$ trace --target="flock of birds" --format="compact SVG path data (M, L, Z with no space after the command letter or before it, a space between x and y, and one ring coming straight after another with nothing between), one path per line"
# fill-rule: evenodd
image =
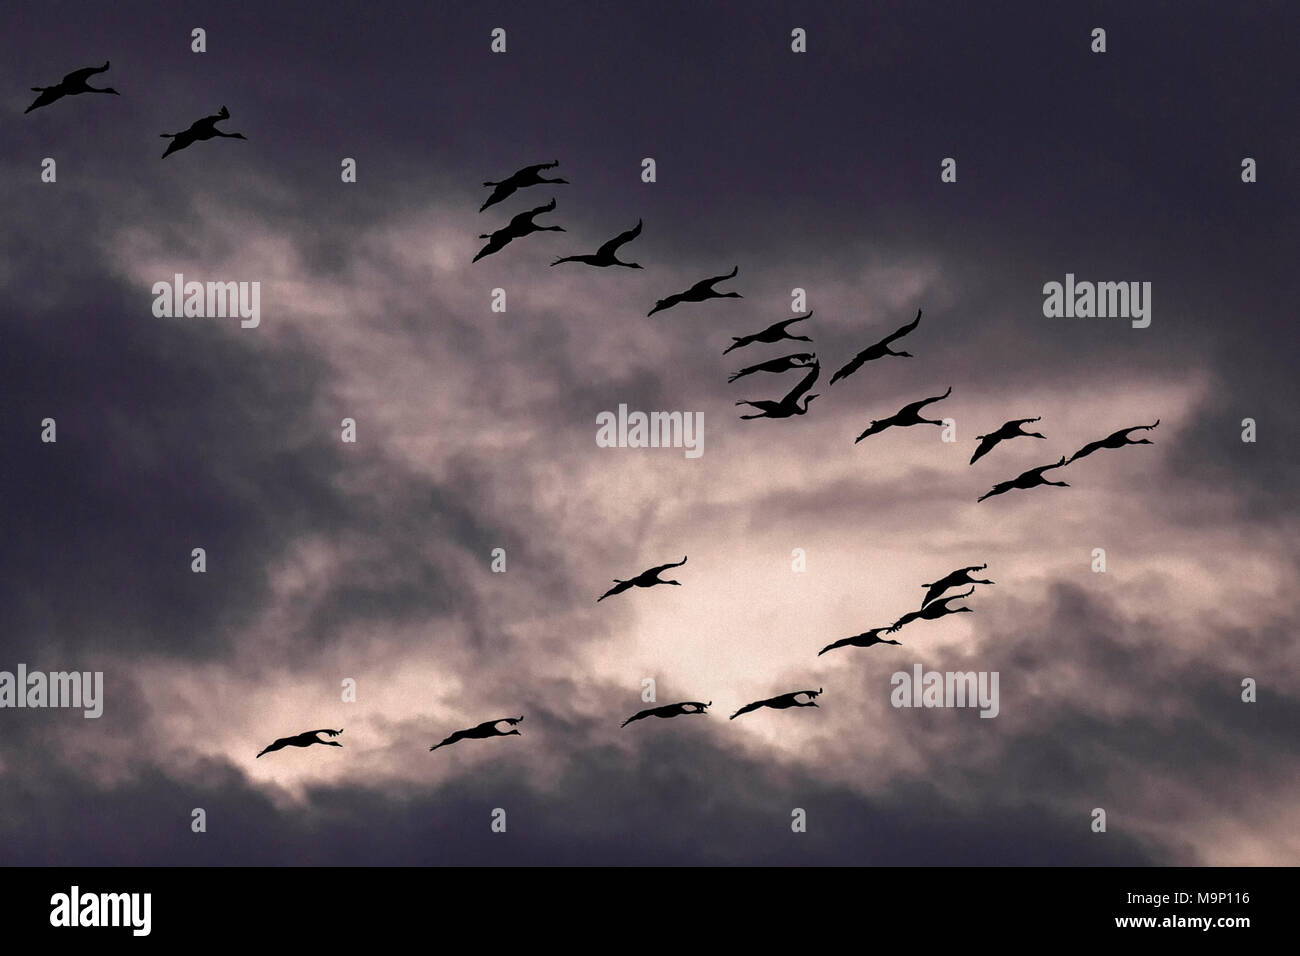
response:
M950 607L948 603L972 596L976 586L995 583L971 575L988 567L984 564L957 569L929 585L919 608L905 613L891 624L838 640L819 650L818 656L843 647L867 648L879 644L902 645L885 637L916 620L929 620L974 610L968 606ZM745 367L730 375L729 384L752 374L808 370L798 384L780 399L737 401L756 410L741 419L787 418L806 414L817 393L809 394L821 372L815 352L794 352ZM998 483L977 500L1044 485L1068 487L1067 482L1046 480L1043 473L1066 466L1101 449L1115 449L1134 444L1153 444L1149 439L1130 439L1131 432L1157 428L1157 422L1123 429L1083 446L1072 455ZM472 261L498 253L515 240L541 231L565 232L562 226L536 224L536 218L557 209L554 197L548 203L514 215L504 227L478 237L488 240ZM893 350L890 345L918 329L922 315L920 310L911 322L858 352L831 376L828 386L851 376L869 362L888 357L912 358L910 352ZM88 93L120 94L112 87L90 87L89 78L110 69L108 61L101 67L90 67L67 74L57 85L31 88L40 94L25 113L47 106L66 96ZM494 190L480 208L480 213L530 186L568 184L564 178L546 178L540 174L559 165L556 161L526 167L501 180L482 183ZM599 268L643 268L640 264L619 259L619 249L641 236L643 222L617 235L591 253L557 257L550 266L573 263ZM711 299L744 297L733 291L719 291L715 286L738 276L738 265L728 273L703 279L684 290L657 300L647 317L685 303L701 303ZM870 422L854 444L890 428L945 424L942 420L922 417L923 408L951 396L951 385L944 394L909 403L893 415ZM242 134L219 131L214 124L230 118L224 105L218 113L202 118L181 132L160 134L171 140L162 158L198 142L220 137L246 139ZM813 342L809 336L792 334L789 328L812 317L811 311L748 334L734 337L723 354L755 344L773 344L784 341ZM456 732L430 747L430 752L463 740L518 735L523 716L498 718ZM971 466L1003 442L1019 437L1046 438L1043 434L1023 430L1042 417L1009 420L990 433L977 436L979 444L970 460ZM659 577L663 572L686 565L686 556L682 561L653 567L629 579L614 579L614 586L599 597L596 603L631 589L667 585L680 586L682 582ZM790 692L750 703L733 712L730 719L764 708L777 709L816 707L822 688ZM277 739L255 756L259 757L289 747L306 747L317 744L340 748L343 744L320 736L339 737L343 729L320 729ZM685 701L644 709L624 720L620 727L642 719L706 714L713 702ZM970 585L968 591L944 596L950 589Z
M797 385L778 400L738 400L736 406L749 406L757 411L741 415L740 419L787 418L806 414L818 393L809 394L821 374L816 352L794 352L741 368L730 376L728 383L759 372L782 373L794 370L807 370ZM1151 426L1131 426L1085 446L1070 457L1023 472L1014 478L1000 482L976 501L1015 490L1047 485L1068 487L1067 483L1047 480L1043 473L1069 464L1101 448L1117 448L1127 444L1151 444L1147 439L1133 440L1127 437L1133 431L1155 429L1160 420ZM534 218L557 209L554 197L547 204L516 214L503 228L479 236L489 241L473 258L474 262L500 251L513 241L540 231L565 231L561 225L538 225ZM919 309L914 319L878 341L857 352L830 377L829 387L854 374L869 362L888 357L913 358L912 353L890 347L917 329L923 315ZM525 188L541 185L569 184L563 177L547 178L541 174L560 165L557 161L524 167L502 180L483 182L494 191L479 209L480 213ZM922 425L944 426L944 420L924 417L923 409L952 395L951 385L943 394L911 402L886 418L872 420L856 438L854 444L892 428ZM736 265L731 272L702 279L685 290L657 300L647 317L685 303L700 303L711 299L744 298L739 292L717 290L718 284L737 277L739 269ZM619 260L617 251L641 235L644 221L639 220L636 226L610 239L593 253L557 257L550 265L573 262L600 268L620 267L642 269L641 264ZM813 342L810 336L791 334L790 327L811 318L813 311L777 322L757 332L735 337L722 354L754 344L773 344L784 341ZM1018 437L1046 438L1040 433L1023 431L1023 426L1041 420L1037 417L1007 421L991 433L976 436L980 443L970 461L972 465L1002 442Z

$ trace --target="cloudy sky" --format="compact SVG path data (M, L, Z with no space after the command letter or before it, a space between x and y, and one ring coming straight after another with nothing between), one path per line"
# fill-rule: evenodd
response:
M1295 409L1296 11L1285 4L1130 4L740 3L594 4L276 4L252 13L192 4L20 4L5 12L0 289L4 536L0 540L0 669L104 671L104 712L0 709L0 859L14 863L106 864L595 863L692 864L1293 864L1300 860L1300 691ZM985 561L994 585L976 589L969 613L904 627L900 645L816 652L918 607L924 581ZM1000 673L1000 714L890 706L890 674L924 669ZM596 415L619 408L703 412L705 453L596 446ZM1043 317L1043 286L1065 278L1152 282L1151 321ZM261 283L261 320L154 317L152 288L173 277ZM726 378L740 366L808 347L824 362L817 399L800 419L739 421L736 400L780 398L802 373ZM1151 444L1097 453L1049 476L1068 483L975 501L993 485L1122 428L1160 419ZM108 58L118 97L85 94L24 115L35 87ZM472 265L480 235L554 196L556 225ZM736 337L791 316L791 289L806 289L812 342L722 351ZM869 421L953 388L929 413L955 421L955 444L927 425L852 442ZM480 214L484 181L554 158L568 184L529 188ZM160 162L162 138L225 105L246 139L201 142ZM920 311L905 359L882 359L828 388L831 370ZM548 265L554 257L590 251L641 218L645 233L621 252L644 271ZM645 315L657 299L736 266L742 296ZM714 701L708 716L618 724L642 707L642 679L654 678L659 701ZM689 555L676 587L638 589L595 604L611 580ZM1047 439L1015 440L968 466L976 435L1033 415ZM521 736L427 748L456 729L522 713ZM342 744L253 756L273 739L318 727L344 728ZM819 708L728 715L752 699L823 687ZM1090 53L1092 28L1107 29L1107 53ZM1241 182L1242 158L1258 161L1258 183ZM207 53L190 52L192 28L207 30ZM357 183L340 182L343 158L357 159ZM206 549L207 573L190 572L192 548ZM807 54L790 51L793 28L807 30ZM957 159L957 182L939 181L944 157ZM57 183L40 182L43 158L57 160ZM41 443L42 419L57 420L57 443ZM507 53L489 51L494 27L506 29ZM507 811L507 833L490 832L493 808Z

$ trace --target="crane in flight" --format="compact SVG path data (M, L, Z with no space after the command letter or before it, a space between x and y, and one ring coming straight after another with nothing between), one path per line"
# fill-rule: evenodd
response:
M730 376L727 383L731 383L744 376L762 371L780 373L794 369L809 367L816 358L815 353L794 353L788 355L775 358L741 369Z
M989 452L1000 442L1017 437L1032 437L1043 439L1047 437L1039 433L1024 431L1021 426L1041 420L1041 416L1039 417L1009 421L1000 426L997 430L988 434L976 436L980 443L970 460L970 465Z
M568 184L567 180L560 178L549 179L540 176L540 171L557 167L560 163L556 160L550 163L533 165L517 171L502 181L484 181L483 187L495 187L491 195L480 208L479 212L509 197L518 189L541 184Z
M514 215L507 225L489 234L480 234L479 238L489 239L488 243L476 254L472 261L476 262L488 255L498 252L512 241L539 231L566 231L562 226L539 226L532 220L538 215L552 211L557 207L553 197L548 204Z
M1139 430L1154 430L1160 423L1159 418L1152 426L1136 426L1117 431L1103 439L1088 443L1070 457L1067 464L1086 456L1102 448L1117 449L1128 445L1145 444L1155 444L1147 439L1129 439L1128 433Z
M217 114L210 115L194 122L186 130L172 134L160 134L162 138L172 139L161 158L165 158L172 153L183 149L199 141L205 141L215 137L247 139L242 133L227 133L216 129L215 124L229 118L230 114L227 107L223 105Z
M939 599L916 611L908 612L887 629L889 633L895 633L906 624L918 619L929 620L934 620L947 615L964 612L973 612L972 608L968 607L950 608L946 605L949 601L958 600L968 597L974 590L973 584L969 591Z
M742 298L741 294L734 292L719 292L712 287L717 283L733 278L738 274L738 265L731 273L704 279L696 283L684 292L673 294L656 302L655 306L647 313L647 317L660 311L668 309L683 302L699 303L713 298Z
M114 88L94 88L87 84L89 77L107 71L111 63L107 61L102 67L90 67L74 71L64 76L58 84L46 87L32 87L31 90L40 94L24 113L46 106L65 96L87 93L100 93L120 95Z
M617 250L623 245L637 238L642 230L642 219L636 226L622 233L600 246L594 254L586 255L575 255L558 258L551 263L551 267L566 262L577 262L596 267L606 267L619 266L638 269L644 268L637 263L625 262L617 258Z
M1035 487L1046 485L1069 487L1068 483L1049 481L1043 477L1043 472L1065 466L1067 462L1064 456L1057 463L1037 467L1024 472L1015 478L998 483L988 492L977 499L977 503L982 501L989 497L999 495L1015 489L1023 490Z
M778 341L786 340L812 342L811 337L799 335L791 335L787 328L794 323L804 321L814 313L810 310L807 314L778 322L757 333L738 337L733 336L731 345L724 351L724 355L735 349L755 343L772 344Z
M976 579L971 576L970 572L983 570L988 567L986 563L978 566L971 566L953 571L933 583L921 585L928 589L922 603L923 608L944 593L948 589L965 584L982 584L993 585L994 581Z
M793 707L818 707L814 699L824 692L820 687L817 691L807 690L788 693L771 698L754 702L742 707L728 719L733 720L739 716L766 707L774 709L785 709ZM802 696L805 700L799 700Z
M327 734L331 736L338 736L344 730L321 729L306 732L293 736L278 739L258 753L255 757L259 758L264 754L277 751L287 747L307 747L314 744L318 744L341 748L342 744L334 741L318 739L320 734Z
M683 566L688 559L685 555L681 562L667 564L649 569L631 579L624 580L618 579L613 579L615 586L610 589L597 599L597 604L606 598L623 592L633 587L647 588L662 584L681 586L681 582L674 580L663 580L658 576L663 572L669 569Z
M620 726L621 728L632 722L650 717L666 719L684 715L706 714L708 707L712 706L712 700L707 703L695 702L683 702L665 705L641 711L626 719Z
M933 420L925 419L920 416L920 411L925 405L945 399L951 394L952 389L951 385L943 395L925 399L908 404L892 416L882 420L872 420L867 429L860 434L855 440L855 444L872 435L877 434L891 427L905 427L923 424L943 426L942 420Z
M869 630L861 634L841 639L823 648L816 656L821 656L829 651L843 647L851 646L864 648L879 644L887 644L901 646L901 642L882 638L878 635L889 631L888 626Z
M482 739L499 736L521 735L520 731L516 729L502 731L497 725L504 723L512 727L518 724L524 719L523 715L516 718L509 717L486 721L472 728L456 731L440 742L430 747L430 752L440 747L452 744L465 739Z
M892 342L908 334L918 326L922 314L919 309L917 315L913 321L903 326L882 340L861 351L851 360L834 374L828 383L832 386L835 382L852 374L867 362L887 356L904 357L912 357L911 353L904 351L893 351L888 347Z

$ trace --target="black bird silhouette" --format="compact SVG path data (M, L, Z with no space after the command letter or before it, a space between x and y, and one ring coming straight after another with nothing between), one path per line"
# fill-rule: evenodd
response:
M636 263L623 262L616 257L616 252L618 248L638 237L642 230L642 222L640 219L635 227L622 233L600 246L594 255L576 255L558 258L550 266L554 266L566 262L578 262L597 267L620 266L639 269L644 268Z
M733 382L741 377L760 371L779 373L798 368L808 368L816 358L815 353L796 353L776 358L741 369L730 376L728 382Z
M933 583L921 585L928 590L922 602L922 609L950 588L964 584L995 584L990 580L981 580L972 578L969 572L983 570L987 567L987 563L977 566L972 566L956 570L950 573Z
M341 743L319 739L317 735L324 734L335 736L341 734L343 730L321 729L302 733L297 735L278 739L255 756L259 757L267 753L277 751L287 747L305 747L315 744L320 744L335 747L342 747Z
M65 96L86 93L103 93L120 95L114 88L96 88L88 86L87 81L90 76L107 71L111 63L107 61L102 67L93 67L85 68L69 73L57 85L46 87L32 87L31 90L42 94L23 112L28 113L34 110L48 105Z
M921 424L930 424L942 427L942 420L929 420L920 417L919 412L925 405L945 399L951 394L952 389L950 385L946 392L940 396L924 399L905 406L894 415L882 420L872 420L867 429L854 440L856 444L865 438L883 431L890 427L903 427Z
M682 715L705 714L712 701L707 703L695 702L683 702L665 705L641 711L626 719L619 727L624 727L629 723L649 717L656 717L666 719Z
M1152 426L1136 426L1115 432L1103 439L1088 443L1070 457L1067 464L1086 456L1097 450L1104 448L1117 449L1126 445L1143 444L1155 444L1149 440L1145 439L1132 440L1128 439L1128 433L1137 430L1152 430L1159 425L1160 421L1158 418Z
M559 166L558 160L549 163L534 165L521 169L500 182L484 181L483 186L494 186L494 191L480 208L479 212L503 200L521 188L542 184L568 184L568 181L562 178L549 179L539 176L540 171Z
M832 386L835 382L852 374L868 361L881 358L887 355L899 357L912 357L910 353L903 351L896 352L889 349L889 344L913 331L918 326L921 316L919 309L916 318L879 342L861 351L851 360L833 375L829 382Z
M173 134L160 134L162 138L172 139L161 158L192 145L194 142L207 140L215 137L247 139L242 133L225 133L216 129L214 124L229 118L230 114L227 108L223 105L219 112L196 121L184 131Z
M970 607L950 608L946 606L949 601L959 600L969 596L974 590L973 584L969 591L939 599L916 611L908 612L887 629L890 634L896 632L909 622L920 619L933 620L946 615L964 612L974 612Z
M1048 481L1043 476L1043 472L1062 467L1067 463L1064 455L1058 463L1038 467L1027 471L1013 479L996 484L993 489L977 499L979 503L989 497L1002 494L1014 489L1027 489L1043 485L1051 485L1065 487L1069 487L1068 483Z
M741 708L728 719L733 720L738 716L765 707L776 709L786 709L792 707L818 707L814 699L822 693L822 688L816 691L808 690L789 693L768 699L751 703ZM807 696L807 701L801 701L797 699L802 696Z
M1002 441L1017 437L1033 437L1041 439L1046 439L1042 434L1023 431L1020 426L1041 420L1041 416L1033 418L1005 422L995 431L989 434L976 436L981 441L970 461L970 465L986 454Z
M757 333L739 337L732 336L732 344L724 351L724 355L734 349L754 343L760 343L769 344L784 340L802 341L811 342L811 337L790 335L787 330L788 326L796 322L804 321L812 315L814 311L809 311L807 314L778 322Z
M668 309L682 302L698 303L713 298L721 298L725 297L738 298L744 297L738 293L732 292L718 292L712 288L715 283L735 277L738 273L738 265L730 273L701 280L684 292L671 295L664 299L658 300L647 316L651 316L659 311Z
M430 747L430 752L440 747L452 744L465 739L482 739L499 736L522 735L517 729L502 731L498 729L497 725L503 723L515 726L524 719L523 715L516 718L508 717L487 721L472 728L456 731L439 743Z
M610 596L615 595L634 587L650 587L660 584L664 584L680 586L680 582L673 580L662 580L657 576L667 569L683 566L686 562L688 557L684 556L681 562L662 565L646 570L632 579L625 580L613 579L616 585L596 600L596 604Z
M778 401L762 400L735 402L737 406L748 405L760 410L759 414L740 415L740 419L773 418L785 418L806 413L812 400L818 397L817 392L807 396L802 407L798 404L800 397L810 389L819 376L820 364L815 360L809 367L811 371L794 389Z
M828 645L819 652L817 656L821 656L831 650L842 647L851 646L866 648L878 644L888 644L902 646L900 641L884 639L878 636L889 631L887 626L870 630L861 634L845 638Z
M548 204L515 215L506 226L490 234L482 234L478 237L490 240L473 259L474 262L488 255L498 252L512 241L538 231L567 231L561 226L539 226L532 221L534 216L552 211L557 207L553 197Z

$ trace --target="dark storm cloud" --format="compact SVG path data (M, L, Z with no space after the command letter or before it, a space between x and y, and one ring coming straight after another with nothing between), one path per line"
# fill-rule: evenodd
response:
M772 767L719 746L713 736L691 727L647 726L637 750L597 742L601 730L569 722L563 729L570 741L583 741L552 788L537 788L501 758L480 761L473 773L432 788L313 787L305 811L282 813L236 769L220 761L197 764L182 778L147 769L121 786L91 789L71 774L50 774L6 800L2 831L9 861L20 864L288 864L712 864L775 863L904 865L980 863L995 859L1010 863L1136 864L1150 861L1149 851L1124 834L1102 842L1046 807L995 798L977 810L955 804L926 783L905 781L870 799L838 785L817 782L810 767ZM67 821L58 832L34 833L22 823L36 815ZM195 835L189 828L191 807L206 809L208 833ZM806 809L810 823L806 834L790 831L793 808ZM507 833L490 832L491 812L499 806L507 812Z

